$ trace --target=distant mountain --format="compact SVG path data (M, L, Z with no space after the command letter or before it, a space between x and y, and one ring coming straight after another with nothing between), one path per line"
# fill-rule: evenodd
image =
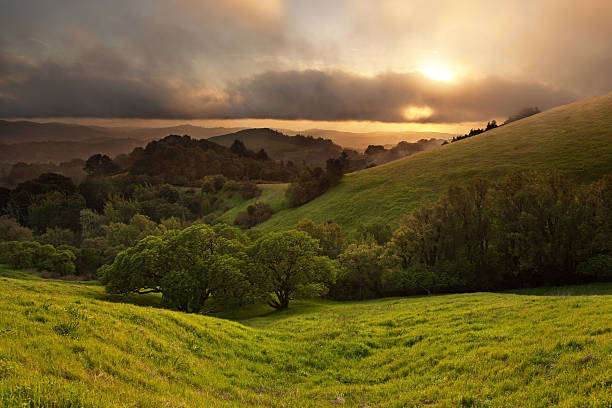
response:
M64 123L42 123L27 121L12 121L0 120L0 144L51 141L82 141L89 142L107 138L122 139L135 139L147 141L164 137L170 134L187 134L196 139L202 139L237 131L243 128L226 128L222 127L208 128L190 125L184 125L169 127L152 128L142 127L112 127L92 126Z
M86 159L97 152L111 156L130 153L135 147L144 146L148 141L160 139L170 134L187 134L196 139L205 139L209 137L236 131L241 128L225 128L221 127L207 128L190 125L156 128L87 126L75 124L61 123L40 123L28 121L12 121L0 120L0 162L7 163L27 162L25 163L48 162L58 163L74 159Z
M266 128L258 128L256 129L246 129L233 133L209 138L209 140L224 146L231 146L235 140L239 140L243 142L247 148L254 151L265 150L269 157L275 160L291 161L297 164L304 163L314 165L320 165L330 158L337 158L342 152L342 147L334 143L330 140L317 137L297 135L289 136L277 131Z
M364 150L370 145L395 145L402 141L411 142L415 142L422 139L428 140L433 138L440 139L450 139L455 135L446 133L434 132L417 132L413 131L393 132L368 132L364 133L319 129L310 129L298 132L289 130L282 130L289 135L298 134L308 135L330 139L335 143L345 148L350 148L358 150Z
M0 144L6 144L32 142L63 141L88 141L110 137L109 133L106 128L100 127L61 123L41 123L25 121L12 121L0 120Z
M99 138L90 142L84 141L40 141L0 145L0 163L15 163L19 162L30 163L49 163L47 162L59 163L69 161L73 159L86 159L95 154L99 153L108 155L114 157L120 154L127 154L137 147L142 146L145 142L140 140L130 139Z

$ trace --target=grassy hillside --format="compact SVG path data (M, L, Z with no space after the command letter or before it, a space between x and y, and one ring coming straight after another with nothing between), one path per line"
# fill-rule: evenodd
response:
M257 202L262 202L270 205L275 212L277 212L287 208L287 201L285 197L285 192L287 188L288 184L284 183L279 184L258 184L258 187L262 190L262 194L258 197L238 203L218 217L220 220L231 225L239 212L246 211L248 206Z
M290 310L247 317L237 321L187 314L121 302L135 301L155 304L156 297L111 298L98 285L45 280L0 268L0 407L197 407L258 405L263 406L330 406L343 402L350 407L451 406L608 407L612 402L612 285L597 285L503 294L483 293L339 303L320 301L297 301Z
M516 169L532 169L543 170L555 168L578 180L588 182L612 171L612 92L605 95L562 106L467 139L432 150L420 153L370 169L346 175L338 186L311 202L296 209L286 210L275 215L260 227L266 230L292 227L301 219L307 217L319 222L331 219L342 224L349 232L354 231L359 223L380 215L394 223L421 203L435 198L447 190L450 185L475 176L496 178Z

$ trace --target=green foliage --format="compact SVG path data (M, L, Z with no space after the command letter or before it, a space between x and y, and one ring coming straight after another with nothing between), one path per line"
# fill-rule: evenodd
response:
M46 271L55 273L61 276L74 275L76 272L75 264L76 256L72 250L63 248L56 248L50 244L43 245L35 241L29 242L8 241L0 243L0 262L6 263L15 268L24 269L35 269L39 271Z
M483 179L473 179L468 184L454 186L435 202L421 206L405 218L385 248L385 263L391 271L386 287L388 293L415 293L419 287L427 292L435 290L449 291L495 289L514 287L573 283L593 279L609 279L610 275L604 271L612 235L607 214L609 204L606 198L609 176L588 187L580 187L558 173L517 172L510 174L493 186ZM412 282L412 264L424 265L436 278Z
M96 212L88 208L87 208L80 211L80 220L81 234L83 238L92 238L100 236L104 234L103 227L106 221L104 217Z
M270 160L260 160L255 153L247 150L243 146L238 146L233 150L204 139L193 139L188 136L170 135L158 141L151 142L144 148L136 148L130 155L132 163L129 170L131 174L149 176L159 178L168 183L180 185L193 185L207 176L220 174L227 178L236 180L249 179L255 179L273 181L287 181L293 176L294 170Z
M245 238L236 229L226 228L215 228L205 225L195 225L180 231L170 231L159 237L149 236L141 240L134 246L119 253L112 264L101 267L99 273L102 282L110 293L144 293L157 292L162 293L162 301L165 306L187 312L199 312L212 294L218 299L219 304L235 302L242 305L249 297L249 293L254 287L248 279L244 251Z
M54 246L69 245L78 245L78 237L72 230L55 227L47 229L45 233L42 234L35 239L42 244L50 244Z
M32 232L29 228L21 226L16 220L7 216L2 216L0 219L0 241L28 241L32 240Z
M578 273L585 276L590 277L598 281L608 281L612 280L612 255L600 254L578 264Z
M380 217L377 217L371 220L370 220L363 224L360 224L357 230L358 236L362 239L368 236L374 237L373 238L379 245L383 245L390 240L393 232L391 225L387 221Z
M321 254L333 259L337 258L344 249L346 243L346 239L340 225L332 221L328 221L321 224L317 224L310 219L302 219L296 226L296 230L306 232L313 238L319 241L319 245L321 250Z
M88 158L84 166L84 170L88 175L93 176L98 176L107 175L115 173L119 171L119 167L115 164L109 156L100 154L95 154Z
M135 244L142 239L148 236L157 236L162 234L165 232L165 228L159 225L145 216L140 214L136 214L130 219L129 224L127 224L120 222L112 222L104 227L105 237L109 245L124 248L131 246Z
M251 228L267 220L272 216L273 212L272 208L268 204L260 202L249 205L246 210L246 211L238 213L233 223L242 227L246 229Z
M85 206L85 199L79 194L73 194L67 195L57 191L53 191L37 197L36 201L28 207L28 223L31 228L38 233L43 233L49 228L57 227L71 230L75 232L79 231L80 227L80 212Z
M326 257L316 256L319 250L317 241L302 231L291 230L285 232L271 233L259 238L249 250L249 255L254 262L253 273L256 282L262 287L274 293L274 297L268 301L269 305L277 309L286 309L291 301L297 294L306 295L322 294L334 281L336 272L333 262Z
M330 293L332 297L340 299L363 299L381 296L383 292L382 281L384 270L385 270L382 259L383 249L370 235L359 242L350 244L346 249L339 257L341 268L337 281Z
M141 207L139 203L134 200L126 199L116 194L109 197L108 201L105 201L103 213L107 221L113 223L127 223L136 215L140 213Z
M210 175L206 176L202 179L200 183L202 191L206 193L215 193L220 192L227 180L227 178L221 174L216 174L214 175Z
M342 165L334 166L334 161L328 161L327 171L317 166L315 169L306 168L300 171L298 175L289 186L286 193L289 203L292 207L298 207L310 201L326 192L330 188L338 184L342 176Z

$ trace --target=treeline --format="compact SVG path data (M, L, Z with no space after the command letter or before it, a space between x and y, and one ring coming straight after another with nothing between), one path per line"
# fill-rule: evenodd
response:
M472 179L464 185L454 186L435 202L426 204L406 216L394 232L382 218L361 226L357 240L349 240L338 224L330 221L320 224L303 219L292 231L267 234L247 234L223 224L212 226L200 225L147 238L119 254L113 263L100 269L100 277L111 293L162 293L163 305L185 311L200 312L208 301L213 307L240 307L250 303L266 301L274 308L287 308L291 299L302 296L323 295L339 300L362 299L387 296L481 290L501 290L542 285L559 285L612 280L612 176L606 176L588 186L577 185L558 173L517 172L496 183L483 179Z
M405 217L388 242L383 245L367 238L350 245L340 256L344 274L340 276L331 295L341 299L439 292L483 290L497 290L544 285L560 285L612 279L612 176L607 176L587 187L579 186L558 173L542 174L531 172L512 173L496 184L483 179L474 179L461 186L454 186L436 202L424 205Z
M451 139L451 143L471 137L485 132L498 127L497 123L495 120L491 120L493 121L488 122L485 128L480 128L472 129L467 133L462 136L458 136L454 137Z
M504 121L502 125L498 125L495 120L488 122L485 128L480 128L472 129L467 133L461 136L456 136L451 139L451 143L471 137L485 132L490 130L513 122L533 115L537 114L541 112L539 108L535 107L529 107L521 110Z

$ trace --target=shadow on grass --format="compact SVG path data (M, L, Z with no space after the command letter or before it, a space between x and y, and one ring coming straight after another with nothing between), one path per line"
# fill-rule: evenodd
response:
M139 306L161 308L161 295L157 294L146 294L142 295L134 294L119 295L115 294L111 294L104 292L91 294L89 297L102 301L113 303L118 303L131 304Z

